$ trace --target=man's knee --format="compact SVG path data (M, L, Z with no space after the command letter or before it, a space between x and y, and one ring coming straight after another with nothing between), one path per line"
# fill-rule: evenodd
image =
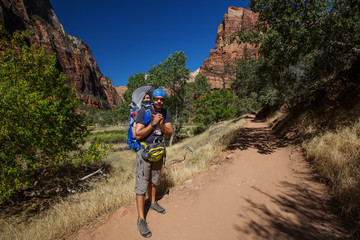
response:
M145 195L147 190L147 187L136 186L135 189L136 196L137 195Z

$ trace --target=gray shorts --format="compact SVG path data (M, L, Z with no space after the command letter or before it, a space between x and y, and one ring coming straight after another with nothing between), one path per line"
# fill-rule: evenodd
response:
M141 154L143 150L144 149L140 149L136 154L136 180L135 193L139 195L143 195L146 193L148 185L151 181L152 186L156 186L158 185L161 173L162 166L163 164L163 160L162 160L155 162L149 162L142 159Z

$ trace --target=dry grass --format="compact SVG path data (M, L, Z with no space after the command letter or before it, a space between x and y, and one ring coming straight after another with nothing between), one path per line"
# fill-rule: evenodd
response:
M135 154L130 151L118 151L110 154L105 161L113 167L106 182L93 183L93 190L83 193L76 193L65 199L54 204L48 209L41 212L30 219L19 216L4 219L0 218L0 239L50 239L59 238L80 228L90 224L94 221L99 221L105 218L115 210L134 201L134 188ZM164 178L166 180L164 184L172 185L182 183L207 168L209 164L219 152L221 152L233 138L236 132L244 126L246 122L244 118L220 123L212 127L208 131L176 144L168 149L167 165ZM191 146L195 150L194 154L187 150L187 146ZM114 149L124 148L124 145L115 145ZM177 162L182 162L182 167L175 167Z
M133 178L132 173L134 172L133 159L133 154L129 151L124 152L119 152L110 154L106 161L114 167L109 177L107 182L93 183L93 190L88 192L78 194L74 194L67 198L51 206L50 208L27 220L21 218L21 216L16 216L12 218L5 219L1 219L1 234L0 239L51 239L60 237L90 223L94 219L100 216L107 217L103 214L109 213L121 206L130 202L133 198Z
M212 160L223 150L224 150L234 137L236 132L240 129L243 128L246 123L245 119L235 120L223 122L211 127L209 130L201 134L185 140L175 145L168 150L168 166L178 162L184 161L184 167L169 167L167 173L168 174L167 179L171 180L173 184L180 184L207 168ZM192 154L187 148L189 146L196 151Z
M281 114L276 114L269 119L270 123L279 122L278 119L285 119L284 123L279 124L280 127L279 132L280 134L295 130L300 138L306 156L313 168L318 174L320 178L324 180L330 188L334 198L337 202L342 211L342 215L354 232L354 236L360 236L360 118L358 110L359 105L355 105L355 107L350 109L337 109L336 114L333 114L331 118L327 117L320 110L308 110L298 115L294 118L289 115L285 117Z
M268 126L273 126L277 124L278 122L283 120L286 116L286 114L279 111L277 111L275 112L266 118L267 125L268 124L270 125Z
M311 159L314 166L323 178L327 179L330 183L334 192L335 196L341 204L343 212L347 214L357 212L360 214L360 152L360 120L349 126L340 127L334 131L327 131L303 143L303 147L306 152L307 158ZM358 215L359 220L360 215Z

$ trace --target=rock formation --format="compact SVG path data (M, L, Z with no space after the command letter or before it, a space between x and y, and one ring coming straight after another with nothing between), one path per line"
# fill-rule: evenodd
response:
M257 14L247 9L239 7L229 7L228 10L224 16L221 24L219 24L217 34L215 49L210 50L209 58L205 60L203 65L200 68L200 74L204 75L207 77L212 89L226 88L230 88L231 81L228 72L231 71L231 66L234 65L235 61L243 56L247 52L254 56L257 56L258 52L254 46L248 43L242 43L240 44L236 41L227 44L227 37L240 30L249 30L257 22Z
M10 32L17 30L21 30L30 29L34 31L34 35L31 40L31 44L38 46L45 46L49 54L56 53L57 59L57 68L68 76L66 83L74 88L82 103L88 106L102 108L110 108L122 102L111 80L103 76L95 59L94 58L90 49L83 41L67 34L58 20L50 3L49 0L0 0L0 24L4 26Z
M125 98L124 100L123 95L127 89L127 87L125 86L119 86L115 88L117 89L116 90L119 96L121 97L122 101L125 101Z
M200 68L198 68L198 69L192 72L190 72L189 77L188 83L189 82L194 82L200 71Z

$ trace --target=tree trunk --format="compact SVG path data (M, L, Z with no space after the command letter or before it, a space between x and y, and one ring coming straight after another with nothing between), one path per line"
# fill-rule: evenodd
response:
M172 133L174 134L172 134L170 139L169 146L170 148L172 145L172 143L174 138L175 132Z
M173 126L173 134L171 136L169 144L169 147L171 147L173 142L175 133L176 131L176 127L178 120L178 106L179 108L178 104L176 107L175 120Z

